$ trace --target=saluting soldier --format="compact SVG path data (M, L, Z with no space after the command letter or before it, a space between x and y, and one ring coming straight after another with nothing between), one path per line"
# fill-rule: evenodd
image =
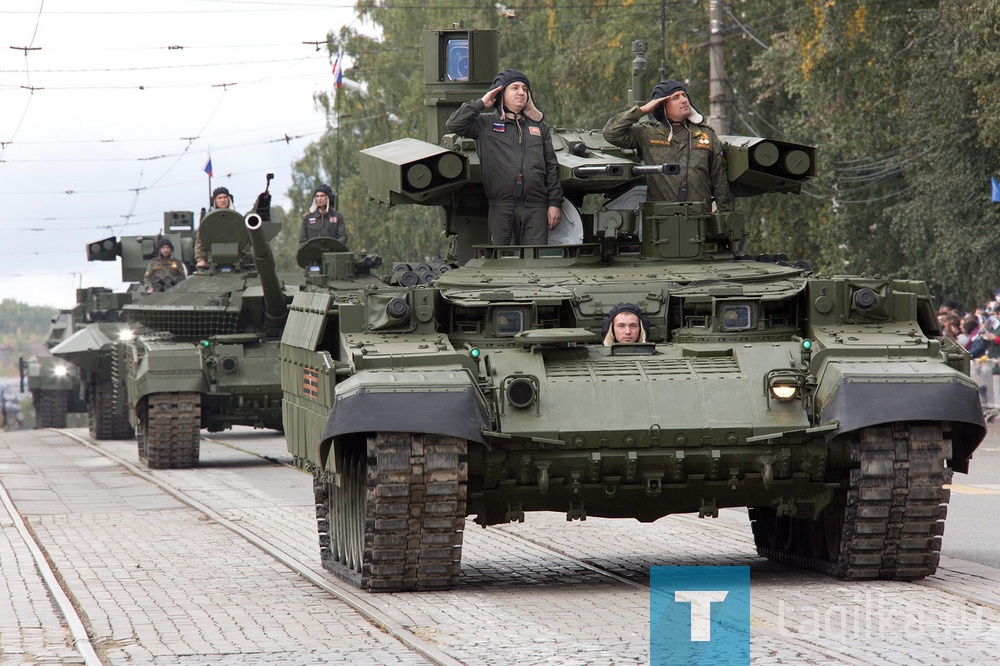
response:
M696 201L715 202L717 209L723 211L734 209L734 198L730 190L722 143L712 128L704 123L704 117L691 105L686 87L677 80L660 81L654 88L649 101L642 106L635 106L609 119L603 130L604 139L618 147L636 149L647 165L678 163L681 171L675 175L647 174L648 200L673 202ZM651 112L655 119L651 122L642 119Z

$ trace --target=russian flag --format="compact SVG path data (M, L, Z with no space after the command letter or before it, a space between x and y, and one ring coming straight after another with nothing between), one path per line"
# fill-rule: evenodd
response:
M208 160L203 170L209 177L213 177L213 170L211 157L209 156Z
M333 67L332 71L335 81L336 88L342 87L343 71L343 55L342 48L338 48L338 55Z

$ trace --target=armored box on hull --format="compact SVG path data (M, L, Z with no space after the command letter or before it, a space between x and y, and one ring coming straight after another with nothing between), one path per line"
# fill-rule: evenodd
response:
M295 296L281 347L286 437L291 454L315 474L319 541L323 565L368 590L440 589L457 584L466 515L482 526L524 519L530 511L559 511L569 520L600 516L652 521L675 512L714 516L722 507L748 507L759 554L847 579L916 579L933 573L937 566L951 474L964 471L986 430L966 353L938 332L932 298L924 283L880 276L814 275L806 262L744 254L745 226L740 212L713 212L702 202L645 202L642 175L670 165L639 165L635 153L609 145L599 131L551 132L567 199L565 222L580 228L558 245L494 246L486 244L486 207L474 142L442 133L443 121L461 102L483 95L497 70L495 33L458 29L426 33L425 69L432 141L407 140L363 150L361 166L375 200L443 206L455 268L424 284L386 284L317 308L316 294ZM732 187L737 196L796 191L816 172L813 148L752 137L723 137ZM604 321L623 302L636 305L649 329L644 343L605 345ZM468 55L468 77L448 76L450 53ZM595 214L578 213L585 195L602 195L604 204ZM644 70L633 76L634 99L645 99Z

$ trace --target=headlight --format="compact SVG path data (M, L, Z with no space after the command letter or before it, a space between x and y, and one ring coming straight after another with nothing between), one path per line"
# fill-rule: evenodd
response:
M773 397L780 401L788 401L797 397L799 389L798 382L790 381L786 379L776 379L770 385L769 389Z
M805 399L806 377L805 371L787 368L769 370L764 376L764 390L769 404L771 398L781 402L786 402L798 399Z
M55 376L60 377L65 377L68 373L68 368L64 365L56 365L53 371Z
M119 334L119 341L125 342L130 341L134 339L134 333L131 328L126 328L121 330Z

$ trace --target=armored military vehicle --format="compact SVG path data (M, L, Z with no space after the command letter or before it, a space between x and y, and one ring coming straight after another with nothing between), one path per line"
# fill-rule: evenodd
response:
M635 153L609 145L598 131L552 130L567 204L563 223L580 230L546 246L492 246L487 243L486 206L474 141L443 134L444 120L463 102L483 95L498 68L496 32L456 29L424 33L425 77L430 140L405 139L362 151L361 168L372 197L387 204L441 205L455 268L426 283L381 285L338 300L296 294L281 345L286 437L291 454L314 473L320 549L323 566L370 591L440 589L457 584L466 515L482 526L524 520L528 511L561 511L569 521L598 516L652 521L675 512L715 516L722 507L747 507L759 554L847 579L917 579L936 571L952 472L964 472L986 429L965 352L938 332L933 301L925 283L891 276L813 275L807 263L773 255L747 256L745 222L739 212L713 212L700 202L645 202L642 173L671 165L639 165ZM815 149L782 141L723 136L731 185L736 196L797 191L815 172ZM602 324L622 302L636 305L650 326L646 342L602 345ZM645 59L635 56L631 100L646 100ZM601 203L594 213L579 212L586 196Z
M157 242L162 238L170 239L175 249L175 255L188 265L193 266L194 217L191 211L166 211L164 215L162 231L152 234L124 237L110 237L86 244L87 261L121 261L121 280L130 285L125 290L117 292L101 287L82 289L77 292L79 323L75 331L52 350L53 355L71 363L79 377L79 398L86 406L90 433L96 439L127 439L136 435L130 421L125 387L124 342L131 338L132 332L123 308L144 295L143 282L148 264L157 253Z
M123 308L135 336L124 344L129 421L135 427L140 458L151 468L180 468L198 465L201 429L217 432L239 425L281 430L281 394L278 366L278 340L293 286L286 286L276 272L268 242L281 226L269 220L269 205L262 209L269 221L258 219L250 264L245 251L251 241L243 215L231 209L214 209L202 218L197 232L208 252L210 264L167 290L150 293Z
M52 319L46 343L50 353L19 359L20 392L30 391L35 414L35 428L66 427L68 414L86 412L86 404L79 398L80 388L79 378L73 367L63 360L51 354L51 350L72 334L78 322L79 307L61 310Z
M120 341L131 333L121 309L133 296L131 291L116 292L100 287L77 290L78 303L83 307L83 318L75 332L52 349L53 356L69 363L78 385L76 399L86 406L89 430L96 439L127 439L135 435L129 423L124 395L124 376Z

